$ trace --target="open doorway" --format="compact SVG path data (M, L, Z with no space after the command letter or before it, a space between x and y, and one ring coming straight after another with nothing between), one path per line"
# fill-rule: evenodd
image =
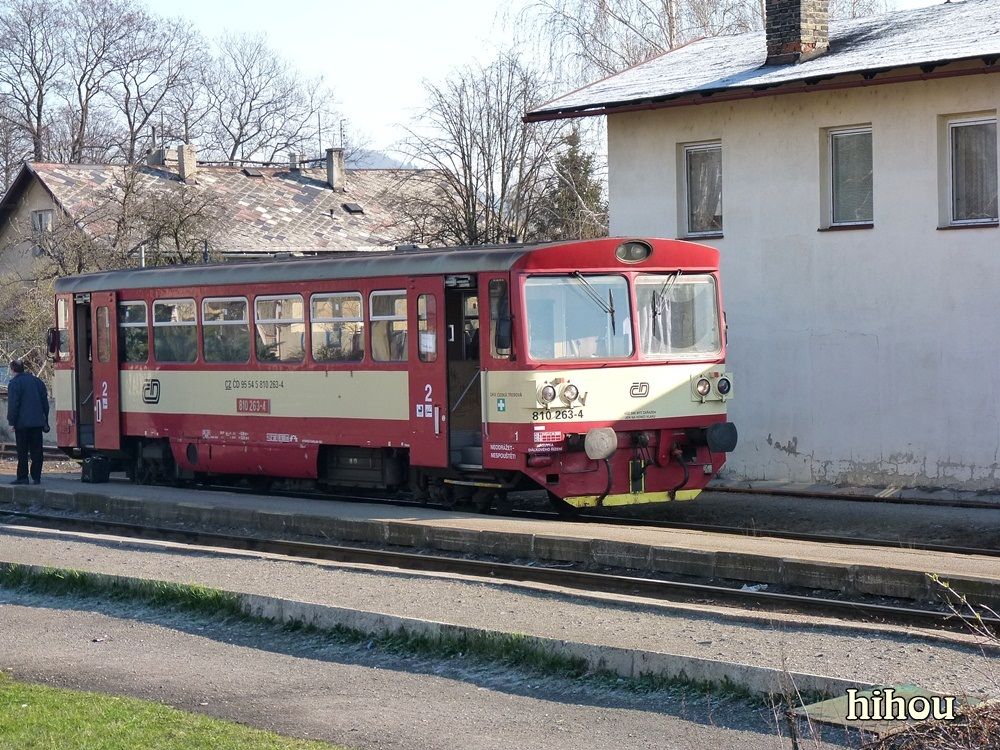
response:
M74 333L75 337L74 348L75 353L76 401L74 407L77 415L78 435L78 444L82 447L93 447L95 439L94 424L94 386L92 352L92 331L91 300L89 294L81 294L74 297Z
M479 296L477 288L467 287L446 289L446 308L448 375L450 462L453 466L465 469L478 469L482 467L482 414L480 376L480 339Z

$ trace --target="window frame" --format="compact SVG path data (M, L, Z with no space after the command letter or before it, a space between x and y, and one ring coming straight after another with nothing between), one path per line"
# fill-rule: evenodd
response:
M987 218L967 219L956 219L955 190L954 147L953 135L955 128L993 124L997 130L997 148L1000 153L1000 120L995 113L961 116L950 116L946 118L944 144L945 148L947 204L947 226L958 227L990 226L995 225L1000 221L1000 217L996 216ZM1000 167L998 167L998 183L1000 183Z
M54 219L54 209L36 209L31 211L30 217L33 235L38 236L46 233L51 232Z
M204 359L205 364L218 365L246 364L251 361L254 340L250 320L250 308L248 296L237 296L211 297L205 297L201 298L200 315L201 345ZM246 326L248 338L248 357L244 360L221 360L209 359L205 337L209 326ZM239 321L231 320L210 321L205 318L205 305L210 302L243 302L245 306L245 318Z
M827 169L828 177L826 181L826 189L828 193L825 203L825 209L828 213L825 226L829 228L858 227L866 228L874 225L875 210L874 191L874 131L871 124L854 126L829 128L826 131ZM836 186L836 172L834 156L834 138L838 136L854 135L867 134L871 135L872 149L871 165L872 181L872 195L871 218L867 220L851 221L837 221L836 216L835 198L837 193Z
M717 139L678 144L680 148L681 164L679 185L681 197L681 225L683 229L683 238L718 238L723 236L724 229L723 172L723 152L721 139ZM689 154L696 152L705 152L708 151L717 151L719 155L719 184L720 226L716 229L698 230L692 229L690 224L691 214L691 188L689 174Z
M409 303L409 298L407 289L386 289L370 290L368 296L369 330L367 338L371 353L371 362L383 365L390 365L409 361L408 343L403 359L379 359L376 355L376 349L372 337L375 332L377 322L395 322L400 321L405 322L409 327L409 319L406 311ZM374 301L376 297L397 297L401 295L404 300L404 311L402 315L394 314L390 316L373 314ZM409 341L409 332L407 328L407 341Z
M150 308L145 300L118 300L118 329L133 328L141 328L146 330L146 358L142 360L131 360L126 358L127 346L123 350L124 338L119 338L119 361L123 364L144 364L149 362L152 354L152 348L149 331L150 315ZM121 308L125 306L135 306L140 304L144 311L144 322L127 322L121 312Z
M308 336L310 329L305 296L302 292L289 292L285 293L259 295L253 296L253 319L251 337L252 360L261 365L278 366L289 366L302 365L307 361L306 350L311 348L311 341ZM300 322L303 326L303 357L295 360L268 360L260 358L257 346L257 326L262 325L296 324ZM302 318L259 318L257 311L257 304L262 301L283 300L298 297L302 304Z
M368 327L365 318L365 296L362 290L347 290L314 292L309 295L308 305L309 355L310 361L320 366L356 366L360 363L365 362L368 357L366 334ZM356 360L324 360L316 359L313 338L313 326L317 323L360 323L362 327L362 345L361 358ZM316 298L355 296L358 300L360 313L358 316L333 318L321 317L315 317L313 310L313 303Z
M176 298L161 298L153 300L151 321L153 329L153 334L151 338L151 352L153 361L159 364L178 365L190 365L199 361L199 336L198 332L199 326L199 307L197 301L194 297L178 297ZM195 332L195 355L193 359L187 360L161 360L156 353L156 341L155 328L188 327L194 326ZM171 321L159 322L155 320L156 305L161 304L189 302L194 310L194 321Z

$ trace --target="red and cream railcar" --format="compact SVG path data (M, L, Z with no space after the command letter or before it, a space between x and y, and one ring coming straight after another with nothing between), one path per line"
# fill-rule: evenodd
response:
M69 453L146 482L229 475L309 481L317 485L408 489L423 496L445 501L470 497L483 507L513 488L542 487L558 503L581 507L692 498L718 472L736 441L735 427L725 419L733 381L725 366L725 330L715 249L682 241L604 239L550 244L355 253L295 260L123 270L60 279L56 285L57 328L49 337L56 368L57 444Z

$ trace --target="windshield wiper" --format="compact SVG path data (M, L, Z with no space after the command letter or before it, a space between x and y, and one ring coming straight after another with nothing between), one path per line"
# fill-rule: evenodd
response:
M610 316L612 334L616 336L616 313L614 303L613 293L611 289L608 290L608 303L605 303L593 286L579 271L575 271L570 274L584 285L584 290L587 294L604 312Z
M661 287L658 293L653 291L652 304L653 309L652 314L654 318L661 314L663 309L666 305L666 294L677 280L681 274L681 270L679 269L668 277Z

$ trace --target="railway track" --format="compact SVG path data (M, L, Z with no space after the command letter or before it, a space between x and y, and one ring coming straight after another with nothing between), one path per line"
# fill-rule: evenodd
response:
M121 538L135 538L237 550L255 551L286 556L457 575L469 575L503 582L547 584L581 592L644 597L663 601L713 603L770 611L790 611L913 626L949 629L965 629L965 623L951 612L918 606L891 605L872 602L818 597L799 594L756 590L705 583L666 580L590 572L559 567L525 565L288 540L175 529L93 519L83 519L20 511L5 511L0 514L0 525L101 533ZM1000 618L984 614L981 623L1000 633Z

